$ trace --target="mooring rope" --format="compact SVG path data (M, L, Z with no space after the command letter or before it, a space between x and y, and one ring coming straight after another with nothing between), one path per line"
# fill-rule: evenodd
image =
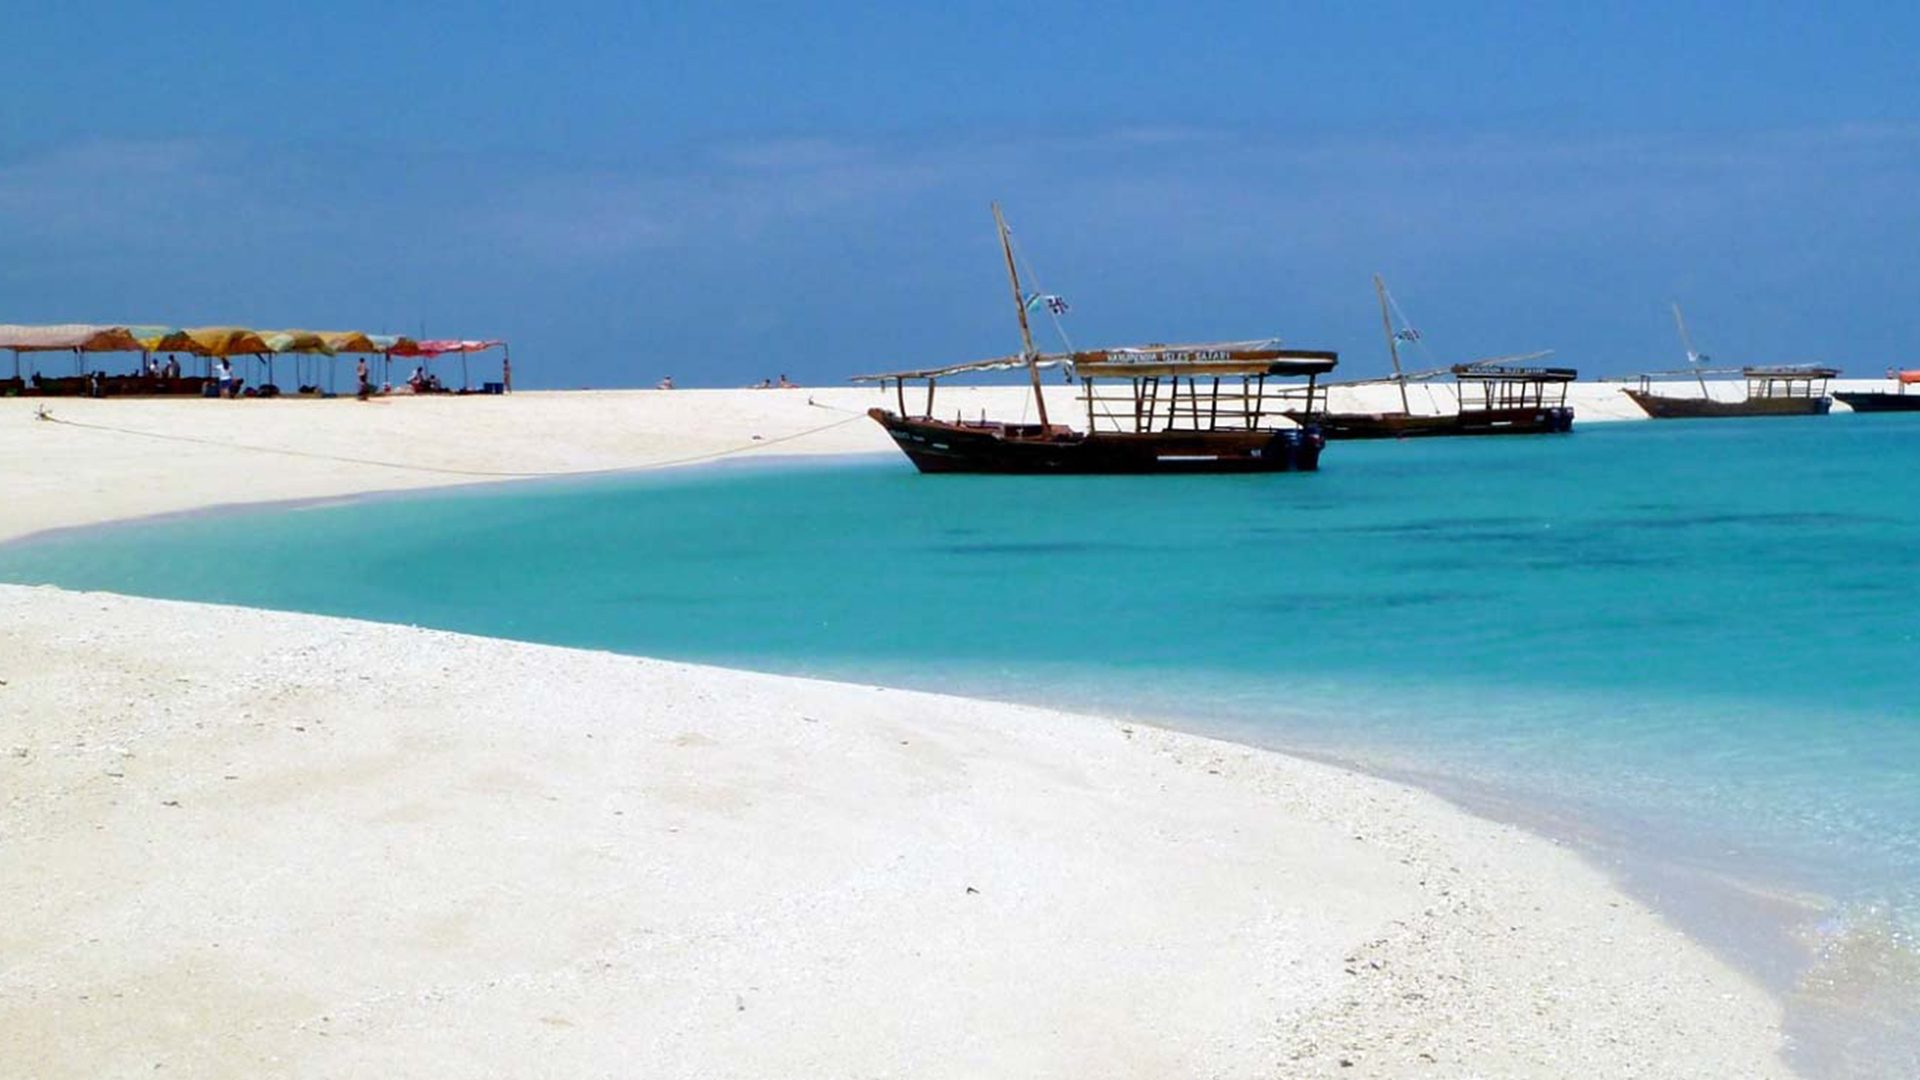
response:
M734 447L671 459L639 461L632 465L580 470L507 471L437 466L231 442L188 435L150 431L60 418L42 406L35 414L36 420L70 427L172 442L187 443L217 448L443 475L507 479L590 475L628 471L633 469L671 467L709 461L754 451L818 434L866 418L864 411L829 423L786 435L754 441ZM842 411L809 400L808 404L818 408Z

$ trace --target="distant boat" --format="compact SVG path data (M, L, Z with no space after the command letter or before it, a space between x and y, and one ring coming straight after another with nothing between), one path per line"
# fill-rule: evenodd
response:
M1831 408L1832 399L1826 392L1828 382L1839 374L1838 369L1820 365L1782 365L1716 369L1697 366L1708 358L1694 349L1678 304L1673 305L1674 318L1690 367L1682 370L1644 373L1638 376L1639 386L1622 390L1652 418L1694 418L1823 415ZM1711 398L1705 375L1738 373L1746 380L1746 394L1741 400L1728 401ZM1654 392L1659 380L1690 377L1699 383L1700 395Z
M1827 415L1833 399L1824 392L1828 381L1839 374L1837 368L1810 366L1748 367L1737 369L1697 369L1690 371L1642 374L1640 388L1622 391L1653 418L1690 418ZM1746 397L1737 401L1718 400L1703 396L1655 394L1653 380L1663 375L1698 375L1738 372L1747 380Z
M1316 470L1325 439L1314 425L1280 419L1280 393L1267 385L1268 379L1305 378L1309 403L1316 380L1338 364L1335 352L1281 348L1278 339L1195 345L1151 345L1042 354L1034 346L1027 313L1030 300L1023 293L1004 217L996 204L994 214L1018 314L1023 350L1016 356L938 368L860 376L853 381L893 386L898 411L874 407L869 412L921 472L1045 474L1272 472ZM961 374L1025 368L1032 386L1037 423L934 417L934 390L939 381ZM1041 368L1065 366L1079 379L1089 429L1083 432L1050 421L1041 385ZM924 409L915 413L908 405L907 382L925 383Z
M1893 392L1853 391L1836 391L1833 396L1857 412L1920 411L1920 393L1909 394L1905 387L1920 383L1920 370L1905 370L1895 373L1894 380L1898 389Z
M1393 308L1381 276L1373 276L1393 372L1390 379L1329 384L1321 390L1393 382L1398 388L1402 408L1396 412L1335 412L1323 409L1313 414L1328 439L1366 439L1511 434L1565 433L1572 430L1574 411L1566 403L1566 387L1578 377L1572 368L1521 366L1521 362L1547 356L1548 352L1479 361L1426 372L1404 373L1399 353L1400 341L1418 341L1417 329L1395 326ZM1449 412L1414 413L1407 388L1409 382L1425 382L1451 375L1456 382L1456 404ZM1310 400L1307 409L1286 413L1299 420L1314 409Z

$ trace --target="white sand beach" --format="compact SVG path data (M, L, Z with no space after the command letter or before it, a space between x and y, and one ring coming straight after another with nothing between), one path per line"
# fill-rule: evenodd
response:
M1097 717L300 615L3 585L0 607L0 1077L683 1076L1785 1077L1778 1003L1566 849L1403 786L1266 751ZM864 412L877 391L837 390L524 393L502 398L299 401L52 401L0 400L0 538L155 513L757 455L893 452ZM1581 423L1635 411L1612 387L1578 388ZM947 408L1018 409L1018 390L941 391Z

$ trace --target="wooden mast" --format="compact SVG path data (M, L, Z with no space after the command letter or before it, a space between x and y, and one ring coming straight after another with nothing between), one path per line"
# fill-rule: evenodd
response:
M1402 401L1403 414L1411 415L1406 384L1397 350L1397 338L1393 326L1383 280L1379 274L1374 274L1373 279L1380 306L1384 332L1386 336L1395 377Z
M1703 396L1710 396L1702 373L1699 366L1701 358L1692 345L1679 305L1675 301L1671 307L1689 364L1695 371Z
M1008 270L1022 338L1023 354L1030 377L1040 422L1043 429L1049 425L1037 360L1037 353L1032 341L1026 306L1011 249L1009 231L997 202L991 204Z

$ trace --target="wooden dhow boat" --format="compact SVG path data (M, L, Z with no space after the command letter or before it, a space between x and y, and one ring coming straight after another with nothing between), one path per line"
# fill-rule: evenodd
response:
M1877 391L1835 391L1833 396L1856 412L1875 412L1920 411L1920 393L1908 393L1906 389L1909 385L1920 384L1920 370L1905 370L1889 374L1896 386L1896 390L1891 392Z
M893 387L896 409L874 408L868 411L922 473L1101 474L1315 471L1325 440L1309 418L1291 421L1276 413L1281 396L1268 380L1305 378L1310 402L1315 381L1338 364L1335 352L1282 348L1277 339L1193 345L1150 345L1041 354L1034 346L1024 297L1005 221L996 204L994 213L1019 318L1022 346L1020 355L938 368L858 376L854 381ZM941 380L968 374L1025 368L1030 379L1037 422L935 417L935 388ZM1088 428L1083 431L1050 420L1039 372L1063 366L1078 380ZM907 383L925 383L924 406L916 411L909 405Z
M1626 388L1622 391L1654 419L1827 415L1833 400L1826 392L1826 383L1840 373L1834 368L1815 365L1785 365L1643 373L1636 388ZM1736 401L1710 398L1704 376L1711 374L1740 374L1746 382L1746 396ZM1700 381L1700 396L1655 392L1658 379L1691 376Z
M1678 304L1672 308L1677 328L1690 365L1688 369L1644 373L1635 377L1639 385L1622 391L1654 419L1825 415L1834 400L1826 393L1828 381L1839 375L1838 369L1821 365L1782 365L1709 368L1699 366L1709 358L1694 349ZM1745 396L1737 401L1713 398L1705 376L1739 374L1746 381ZM1698 383L1699 395L1658 392L1655 388L1663 380L1673 380L1689 378Z
M1397 412L1334 411L1309 398L1304 408L1285 413L1297 419L1312 414L1327 439L1368 439L1480 435L1564 433L1572 431L1574 413L1566 401L1567 386L1578 377L1576 368L1530 366L1525 363L1551 354L1544 352L1472 362L1433 370L1410 373L1403 371L1399 348L1401 341L1419 341L1418 330L1395 326L1393 308L1381 276L1373 276L1393 372L1389 378L1325 384L1319 388L1323 393L1333 388L1351 388L1392 383L1397 386L1401 407ZM1407 385L1450 378L1455 382L1456 406L1450 411L1418 413L1413 410Z

